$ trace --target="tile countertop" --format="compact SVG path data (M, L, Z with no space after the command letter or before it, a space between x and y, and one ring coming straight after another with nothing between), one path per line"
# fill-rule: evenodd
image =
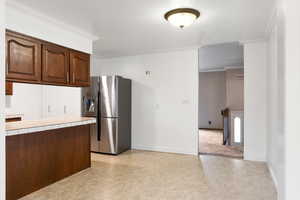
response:
M88 124L92 124L97 122L95 118L87 117L62 117L60 118L53 118L37 120L27 120L16 122L10 122L6 123L6 136L10 136L15 135L30 133L43 131L56 129L70 127Z
M20 117L21 118L25 115L21 114L6 114L5 118L7 119L16 118Z

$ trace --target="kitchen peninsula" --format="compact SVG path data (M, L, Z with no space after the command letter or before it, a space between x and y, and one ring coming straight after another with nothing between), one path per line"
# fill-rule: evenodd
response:
M88 168L91 166L90 149L90 127L97 121L93 118L83 117L62 117L64 118L47 119L12 122L6 123L6 176L7 187L6 191L8 200L15 200L66 177Z
M90 85L90 56L92 43L82 42L91 48L82 48L76 44L70 45L69 40L64 36L68 42L53 43L53 39L48 37L38 38L11 30L6 30L6 96L7 109L11 112L24 113L20 115L6 115L6 200L15 200L71 175L88 168L91 166L90 149L90 129L94 129L96 121L94 118L80 117L65 117L69 116L79 116L81 98L78 91L75 96L71 96L79 89ZM46 38L52 41L44 40Z

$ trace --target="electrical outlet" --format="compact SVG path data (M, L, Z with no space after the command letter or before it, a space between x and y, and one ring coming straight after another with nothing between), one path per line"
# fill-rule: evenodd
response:
M182 104L186 105L190 103L191 102L187 99L183 99L182 102Z
M151 75L151 71L148 70L145 72L146 76L150 76Z
M64 114L67 114L67 107L68 106L64 105Z

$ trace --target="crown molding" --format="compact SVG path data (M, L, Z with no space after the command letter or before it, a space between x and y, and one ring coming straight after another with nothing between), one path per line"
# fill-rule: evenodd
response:
M240 41L238 42L242 45L253 43L264 43L268 41L268 38L266 37L262 37L264 38L260 38L252 40L246 40Z
M184 51L193 50L198 50L201 46L202 45L197 45L195 46L188 46L180 48L161 49L151 50L143 52L124 55L114 56L102 56L98 54L100 53L94 52L94 58L97 59L104 59L102 60L110 59L114 59L126 57L133 57L137 56L150 55L164 53L168 53Z
M238 69L242 69L245 67L241 66L226 66L224 67L216 67L209 69L199 69L199 72L224 72L230 70Z
M216 72L225 72L225 69L223 68L219 68L217 69L199 69L199 73Z
M218 45L226 44L231 43L239 43L239 40L217 40L219 41L210 42L206 41L202 42L201 46L200 47L200 48L209 46Z
M40 19L51 24L55 26L61 27L66 30L68 30L77 34L81 36L89 39L93 41L95 41L99 39L99 37L95 35L78 28L69 24L62 22L44 14L31 8L13 0L8 0L10 1L6 1L6 8L9 10L15 10L24 13L26 13L26 15L32 16L32 17Z
M243 66L226 66L228 67L224 67L225 72L226 71L229 70L238 69L242 69L245 67Z

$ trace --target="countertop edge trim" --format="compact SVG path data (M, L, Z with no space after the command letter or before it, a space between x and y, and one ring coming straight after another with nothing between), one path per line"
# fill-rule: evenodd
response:
M44 131L57 129L64 128L72 127L77 126L83 125L92 124L96 123L96 120L94 119L90 120L86 120L82 121L72 122L57 124L42 126L27 128L11 130L7 130L6 132L6 136L11 136L16 135L27 134L36 132L40 132Z

